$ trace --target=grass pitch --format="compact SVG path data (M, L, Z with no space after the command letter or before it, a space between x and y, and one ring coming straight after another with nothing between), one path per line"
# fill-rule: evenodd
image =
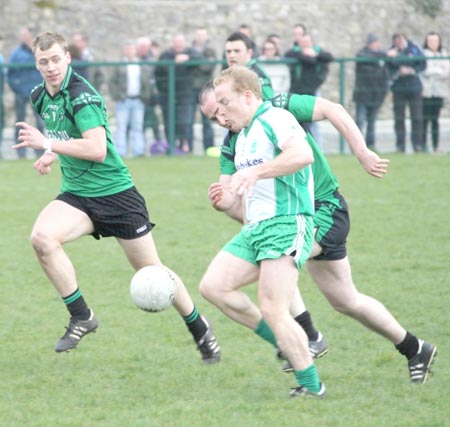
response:
M52 350L69 319L64 306L39 267L27 238L38 212L58 193L60 173L55 169L50 176L37 177L30 161L0 161L2 179L0 277L0 370L0 425L7 427L116 427L309 426L408 426L439 427L449 425L446 397L450 380L448 287L450 283L450 156L391 155L390 173L380 181L367 175L351 156L330 156L330 161L350 206L352 225L348 246L354 279L360 291L380 299L408 330L438 345L438 356L430 380L423 386L410 385L406 362L389 342L332 310L305 272L300 275L300 287L310 312L331 347L328 355L316 363L330 395L323 401L287 398L290 387L295 385L294 377L282 373L272 348L250 331L238 326L200 297L197 289L200 278L215 253L240 227L209 207L206 188L218 177L217 158L150 158L127 161L139 190L146 197L152 221L158 223L153 233L162 260L183 278L201 312L211 320L224 353L219 365L203 366L190 334L173 308L157 315L138 311L129 298L129 282L133 273L115 239L83 238L66 246L76 268L81 289L101 322L97 333L86 336L76 351L58 355ZM255 285L247 290L255 297Z

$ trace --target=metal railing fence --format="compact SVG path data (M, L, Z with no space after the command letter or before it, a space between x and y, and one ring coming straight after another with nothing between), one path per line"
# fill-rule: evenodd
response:
M190 61L180 64L172 60L160 60L156 61L125 62L117 61L103 61L89 62L75 61L72 65L79 67L86 67L88 70L93 69L102 69L133 64L155 67L166 67L167 80L166 84L167 90L167 96L168 116L167 120L168 128L166 133L170 149L168 153L172 154L175 146L175 123L176 113L175 115L177 95L176 91L177 73L177 67L196 67L204 65L214 66L219 69L224 66L224 60L200 60ZM345 57L341 58L335 58L331 64L337 64L338 68L338 102L345 106L348 95L348 69L350 64L354 66L357 62L378 62L378 59L361 58L351 57ZM4 128L5 106L4 99L7 86L6 79L6 70L16 68L35 68L35 63L21 64L0 63L0 139ZM264 69L264 64L278 64L283 63L289 65L295 65L297 61L290 58L282 58L275 61L263 60L259 61ZM401 62L408 61L415 62L430 59L426 57L415 57L413 58L400 58ZM339 144L339 151L344 154L344 142L341 136ZM445 57L432 58L438 60L450 60L450 56ZM100 90L101 95L106 95L104 86ZM396 62L396 59L390 59L390 61Z

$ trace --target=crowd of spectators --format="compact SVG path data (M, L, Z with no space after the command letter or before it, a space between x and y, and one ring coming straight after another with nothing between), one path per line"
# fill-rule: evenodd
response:
M250 25L242 24L225 40L221 53L213 48L206 27L198 27L190 37L181 33L173 34L170 47L164 48L144 34L136 39L124 40L115 59L121 64L109 67L89 66L88 62L97 60L90 50L88 37L80 32L72 35L69 47L74 70L92 83L102 93L106 91L114 103L115 139L119 152L124 158L168 153L170 141L174 141L174 154L185 155L193 152L195 123L201 124L201 139L204 152L216 144L212 125L198 108L198 95L202 87L222 69L236 63L227 56L226 45L232 43L231 56L242 57L241 61L266 79L271 87L266 97L289 92L317 96L321 96L321 87L328 78L330 65L335 59L330 50L315 43L312 35L302 23L293 26L293 39L290 46L284 45L278 34L268 34L260 44L255 43ZM392 92L393 118L397 152L406 152L407 116L411 123L411 149L415 152L440 152L439 122L441 111L450 93L450 61L439 34L429 31L422 46L402 33L394 33L390 43L383 43L378 35L370 33L360 49L355 52L355 78L353 94L355 120L365 136L367 145L376 150L376 123L379 111L388 93ZM41 80L35 68L13 67L3 68L6 81L14 95L15 121L23 121L27 113L29 91ZM0 36L0 60L13 65L33 62L31 43L35 34L34 29L23 27L18 32L18 44L8 56L2 53ZM309 129L320 144L318 128L313 123ZM27 156L25 150L17 150L19 158ZM36 116L37 127L42 128L42 121Z

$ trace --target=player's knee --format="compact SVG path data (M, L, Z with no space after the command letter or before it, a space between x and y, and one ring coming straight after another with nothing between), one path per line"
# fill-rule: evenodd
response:
M216 290L214 286L213 282L206 277L204 277L201 281L199 287L199 291L202 296L209 301L212 302L215 300L216 294Z
M44 232L37 230L33 230L33 231L30 237L30 241L32 246L34 250L40 257L52 252L55 249L60 246L59 243L48 234Z
M228 292L228 285L224 281L219 279L216 277L206 274L202 279L199 286L199 290L202 296L206 299L212 303L216 305L220 305L225 298Z
M358 300L355 298L348 298L344 299L341 299L337 301L331 301L331 303L334 309L338 312L345 315L354 317L358 312L359 311L359 307Z
M260 298L259 308L263 317L267 322L268 324L272 324L277 323L283 318L282 313L279 307L276 306L271 300L267 300Z
M352 310L350 305L345 303L340 303L336 304L332 304L334 309L338 312L345 315L349 315L350 314Z

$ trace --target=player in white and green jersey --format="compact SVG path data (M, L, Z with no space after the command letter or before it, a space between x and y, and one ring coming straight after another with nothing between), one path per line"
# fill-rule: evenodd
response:
M247 299L241 301L235 320L256 331L263 320L268 326L282 351L293 364L297 385L291 392L292 396L300 394L322 397L326 394L325 387L321 382L308 348L308 339L302 328L290 315L289 310L292 298L297 290L298 271L310 253L313 235L313 195L310 168L313 153L307 142L305 133L291 114L262 101L260 86L256 74L242 66L234 66L226 70L215 80L217 101L223 111L230 128L241 128L236 140L234 161L237 172L230 179L225 203L230 206L244 198L246 209L245 216L247 220L240 231L216 256L211 263L200 284L202 294L227 314L226 306L234 307L234 294L226 291L231 285L237 289L257 279L260 311ZM214 294L214 289L223 294L224 298Z
M258 108L250 126L238 134L236 139L234 163L236 170L243 170L275 159L282 151L281 143L287 140L294 132L306 141L306 134L293 116L282 109L274 108L270 102L264 102ZM246 197L246 204L247 222L254 223L278 216L303 214L312 216L314 211L312 202L314 198L312 175L309 166L286 175L257 180L252 191L252 197Z
M341 259L346 255L345 241L349 228L349 221L345 214L340 213L347 210L346 202L338 192L339 184L329 165L327 160L310 133L307 133L307 140L313 152L315 161L311 166L314 178L314 194L316 213L314 217L314 223L316 230L316 239L322 246L324 254L319 254L318 257L330 260ZM290 111L300 123L305 122L311 122L313 114L316 97L307 95L281 94L270 100L273 105ZM222 147L220 160L221 174L228 175L233 175L237 171L234 165L236 152L235 145L237 135L230 132L227 136ZM329 242L329 236L333 235L333 241ZM338 245L336 240L338 236L341 240ZM335 225L336 221L339 225L339 231ZM331 205L333 213L329 211Z
M86 235L92 235L97 238L113 236L118 240L132 266L137 270L149 265L162 265L151 234L152 226L144 198L139 194L125 165L115 149L109 128L106 109L102 98L89 82L74 72L70 65L70 56L65 38L58 33L41 33L33 43L36 65L44 80L31 94L33 107L44 121L47 135L43 135L39 130L24 122L17 123L20 143L14 148L29 147L47 150L35 163L34 167L40 175L48 174L55 159L59 156L62 175L61 193L42 210L34 225L31 237L32 244L42 268L62 298L70 314L70 321L65 334L57 341L55 352L65 352L76 348L81 338L97 329L99 323L93 312L88 306L78 286L74 268L63 248L64 244ZM177 276L177 296L173 305L183 318L196 343L204 362L208 363L220 361L220 349L207 319L200 315L181 280Z
M345 200L338 192L338 183L326 159L312 137L308 134L308 140L314 153L315 160L312 166L314 178L316 212L314 219L316 230L316 243L312 253L314 257L307 262L306 266L313 279L335 309L357 320L364 325L386 338L394 344L399 352L407 358L411 382L424 383L427 378L430 366L436 353L436 347L407 332L379 301L358 292L352 278L350 265L346 252L346 241L350 224L348 210ZM351 147L353 152L367 172L375 177L380 178L386 173L388 160L383 159L367 148L364 139L355 122L342 106L322 98L307 95L283 94L271 100L274 105L288 109L301 122L306 122L328 119L344 137ZM220 162L221 174L221 183L212 184L209 191L211 202L216 209L223 210L220 203L223 195L223 186L227 184L235 169L233 160L234 156L235 133L239 130L230 128L221 115L213 90L207 86L202 94L201 107L204 114L221 125L230 129L223 145ZM237 203L229 211L225 210L231 217L242 221L241 206ZM233 300L236 310L247 298L234 291ZM227 308L230 317L239 318L229 304ZM256 311L254 311L253 324L257 321ZM251 323L247 315L247 325ZM223 298L224 294L216 291ZM266 337L270 335L266 330Z

